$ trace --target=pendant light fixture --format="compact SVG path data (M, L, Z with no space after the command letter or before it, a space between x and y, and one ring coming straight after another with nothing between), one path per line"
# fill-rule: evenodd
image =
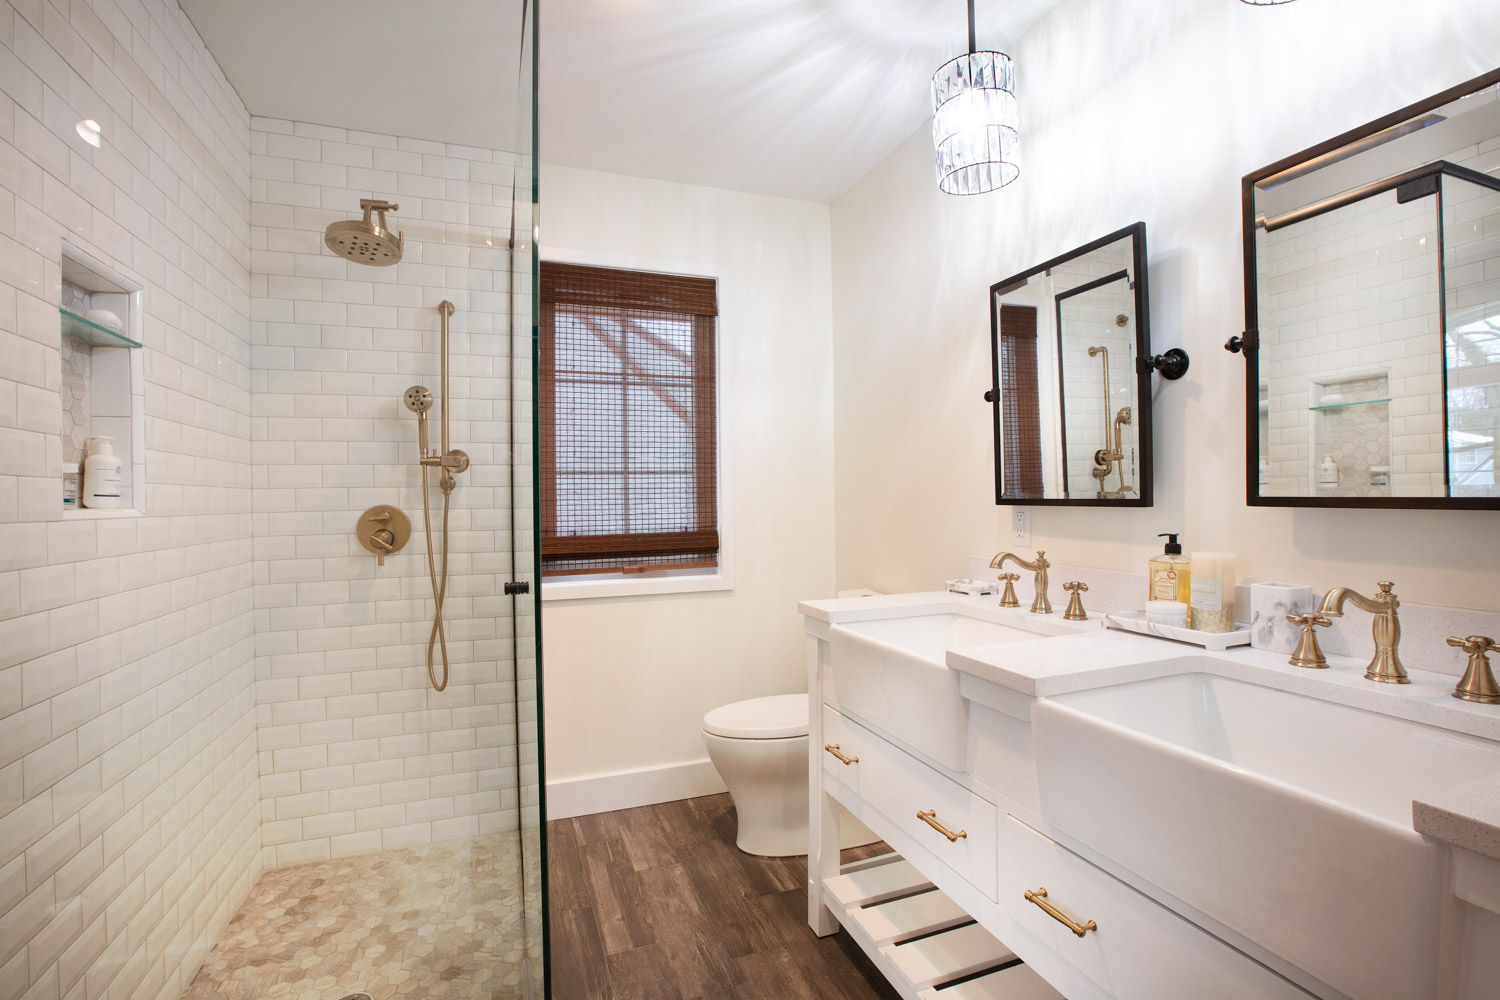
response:
M990 192L1014 181L1020 172L1020 149L1013 60L1005 53L995 51L976 51L974 0L968 0L968 52L942 65L932 79L933 125L937 176L940 189L947 194L966 195Z

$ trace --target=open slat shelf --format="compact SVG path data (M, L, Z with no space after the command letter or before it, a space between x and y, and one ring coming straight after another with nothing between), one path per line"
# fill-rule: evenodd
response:
M918 992L1016 959L1015 954L976 922L965 925L902 944L888 945L880 950L901 979L900 984Z
M933 890L850 911L849 918L860 926L877 947L883 947L893 942L970 922L969 915L940 890Z
M905 1000L1061 1000L1061 996L1025 965L1005 965L1017 961L1013 952L976 923L950 897L934 887L913 865L896 855L888 855L824 881L825 897L842 925ZM992 969L996 970L948 988L945 984Z
M943 990L929 989L919 993L919 1000L1064 1000L1063 996L1025 964L1009 967Z

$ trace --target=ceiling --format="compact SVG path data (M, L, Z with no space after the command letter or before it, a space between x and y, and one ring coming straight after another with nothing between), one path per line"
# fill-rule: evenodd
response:
M939 65L966 49L966 6L958 0L541 0L541 149L544 162L822 202L833 201L931 116L929 80ZM1007 48L1058 0L993 0L978 5L979 48Z
M182 0L180 4L251 114L489 148L516 149L516 100L522 21L520 0Z
M543 162L814 201L832 202L930 116L929 78L938 65L965 49L966 9L958 0L540 0L540 137ZM515 148L522 0L254 0L179 0L252 114L496 148ZM1005 49L1059 0L1007 0L978 5L978 47Z

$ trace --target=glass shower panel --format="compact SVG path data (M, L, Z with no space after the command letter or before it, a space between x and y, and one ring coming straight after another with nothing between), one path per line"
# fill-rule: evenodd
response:
M534 425L537 185L534 0L454 4L404 12L409 32L437 31L447 40L439 56L397 60L369 88L337 95L309 87L303 105L261 108L248 18L285 18L276 31L293 40L320 11L276 4L258 13L185 0L184 10L201 11L206 43L247 98L253 554L261 847L248 896L207 955L185 997L413 996L543 1000L547 988ZM323 79L315 52L288 45L277 71L295 79ZM401 26L351 23L342 42L373 50Z
M1500 432L1500 192L1462 177L1443 177L1444 290L1446 314L1445 337L1448 473L1449 493L1456 497L1500 497L1495 468L1496 437Z
M516 159L511 196L510 357L511 579L525 586L525 592L513 596L516 678L516 728L518 740L518 787L525 967L522 973L526 1000L549 998L546 891L545 787L542 751L540 571L536 529L539 518L537 489L536 389L539 320L538 299L539 152L538 148L536 34L539 15L536 0L523 5L523 25L516 77Z

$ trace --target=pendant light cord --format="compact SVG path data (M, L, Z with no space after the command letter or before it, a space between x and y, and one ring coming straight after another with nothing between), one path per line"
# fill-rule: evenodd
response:
M968 0L967 4L968 18L968 51L971 55L976 52L976 36L974 0Z

